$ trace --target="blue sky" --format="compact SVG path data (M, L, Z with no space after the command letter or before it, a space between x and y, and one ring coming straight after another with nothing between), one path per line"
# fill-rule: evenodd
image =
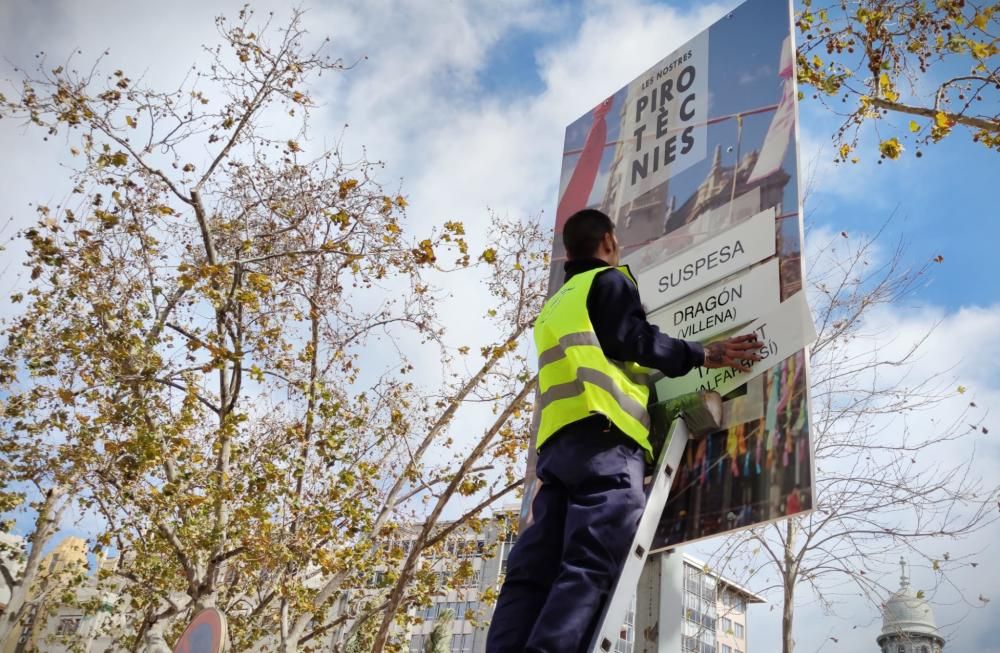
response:
M816 220L850 231L866 230L896 214L889 226L890 232L901 233L910 244L909 253L915 264L940 254L945 262L934 270L931 283L920 291L916 299L952 308L970 304L989 305L1000 299L1000 285L992 262L1000 235L1000 208L997 204L995 190L1000 171L997 154L975 145L965 134L957 133L951 138L930 147L923 147L923 157L915 158L908 152L904 159L879 166L865 165L855 176L847 165L842 180L846 189L824 189L822 182L817 185ZM801 118L804 125L830 125L829 121L820 108L807 102ZM895 119L897 125L905 125L905 119Z
M328 143L343 136L345 147L387 162L382 181L391 188L399 184L410 201L409 216L417 229L454 218L465 220L472 238L483 237L489 208L512 217L541 214L551 222L555 213L564 129L571 122L737 4L645 0L599 0L580 2L375 0L364 3L318 0L308 3L307 27L314 37L332 36L331 53L352 61L368 56L349 72L325 79L316 94L323 107L316 112L311 137ZM961 129L943 143L923 148L924 157L914 159L912 142L901 160L878 165L874 138L866 133L858 165L834 166L830 137L839 121L818 103L806 100L800 107L801 165L804 178L812 178L807 213L817 235L872 232L895 212L887 231L908 241L907 259L915 266L941 254L945 262L933 267L931 281L892 313L876 316L898 334L915 336L939 324L918 372L929 374L951 367L982 405L995 405L1000 396L1000 375L981 361L1000 360L1000 284L995 279L995 251L1000 240L1000 209L997 204L1000 156L975 145ZM30 64L37 49L59 59L73 48L82 47L85 61L109 46L108 67L143 72L151 83L176 84L199 55L197 45L214 39L213 13L235 13L241 3L227 0L207 9L193 0L143 6L112 0L84 7L70 0L0 4L0 78L10 79L9 63ZM28 202L55 203L66 195L63 143L42 141L5 120L0 126L0 149L17 154L0 161L0 193L6 205L0 219L22 227L33 217ZM798 652L874 650L879 621L868 606L856 604L843 621L826 615L805 596L799 611ZM949 650L1000 650L1000 639L986 610L969 610L942 594L938 620L955 626ZM750 610L750 651L777 651L780 611L764 606ZM11 314L5 296L24 287L16 243L1 255L0 315ZM480 288L469 284L448 289L455 295L455 319L488 308ZM973 596L1000 586L1000 562L983 560L977 578L963 577ZM995 542L999 534L995 526L968 547ZM260 14L273 7L280 19L288 10L277 2L257 4ZM838 647L826 641L828 627L842 636ZM888 117L904 133L909 117ZM997 446L983 450L996 462ZM930 572L915 569L915 583Z

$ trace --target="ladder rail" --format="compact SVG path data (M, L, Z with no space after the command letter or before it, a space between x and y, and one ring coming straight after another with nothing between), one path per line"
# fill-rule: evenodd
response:
M682 418L673 420L654 472L651 484L647 490L647 501L626 559L616 582L603 610L589 650L593 653L609 653L613 651L633 595L638 585L643 568L669 495L674 475L679 467L687 444L690 438L690 431Z

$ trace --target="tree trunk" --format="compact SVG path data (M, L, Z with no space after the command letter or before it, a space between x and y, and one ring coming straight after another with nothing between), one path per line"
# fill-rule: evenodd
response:
M27 605L29 592L39 570L42 558L42 552L55 532L65 506L63 499L67 491L64 486L58 485L48 491L36 517L34 528L28 539L30 543L27 561L20 577L10 589L11 596L0 618L0 649L4 646L24 614Z
M171 650L165 639L164 634L166 623L166 619L159 619L149 627L144 636L143 645L141 649L142 653L170 653Z
M289 633L290 627L290 623L289 604L287 599L283 598L281 602L280 611L280 653L296 653L298 648L297 644L298 640L298 636L297 632L294 637Z
M201 595L200 595L192 601L193 608L192 617L205 609L217 607L217 594L214 590Z
M2 616L0 616L0 647L6 648L7 639L23 615L27 592L23 581L11 588L10 602L4 609Z
M792 634L794 611L794 592L798 568L794 548L797 525L794 518L789 518L786 524L786 535L784 547L783 591L782 636L782 653L793 653L794 643Z

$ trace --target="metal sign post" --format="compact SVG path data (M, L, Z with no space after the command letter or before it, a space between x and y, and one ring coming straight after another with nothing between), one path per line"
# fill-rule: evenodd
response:
M682 610L678 607L683 605L683 565L678 554L671 550L652 554L646 559L636 592L634 628L635 636L633 653L675 653L681 650L682 638Z

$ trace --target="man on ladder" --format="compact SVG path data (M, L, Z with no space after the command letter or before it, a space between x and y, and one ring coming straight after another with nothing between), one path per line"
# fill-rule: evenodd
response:
M628 551L646 502L643 484L647 463L651 461L649 402L649 367L668 376L682 376L697 366L745 368L758 358L759 345L754 335L739 336L704 346L664 335L646 319L634 278L626 266L619 267L620 250L611 219L599 210L586 209L573 214L564 225L562 237L567 255L565 284L545 304L535 324L534 336L539 358L540 416L537 438L539 491L532 504L533 522L518 538L508 560L506 578L497 602L487 640L486 653L583 653L590 643L602 609Z

